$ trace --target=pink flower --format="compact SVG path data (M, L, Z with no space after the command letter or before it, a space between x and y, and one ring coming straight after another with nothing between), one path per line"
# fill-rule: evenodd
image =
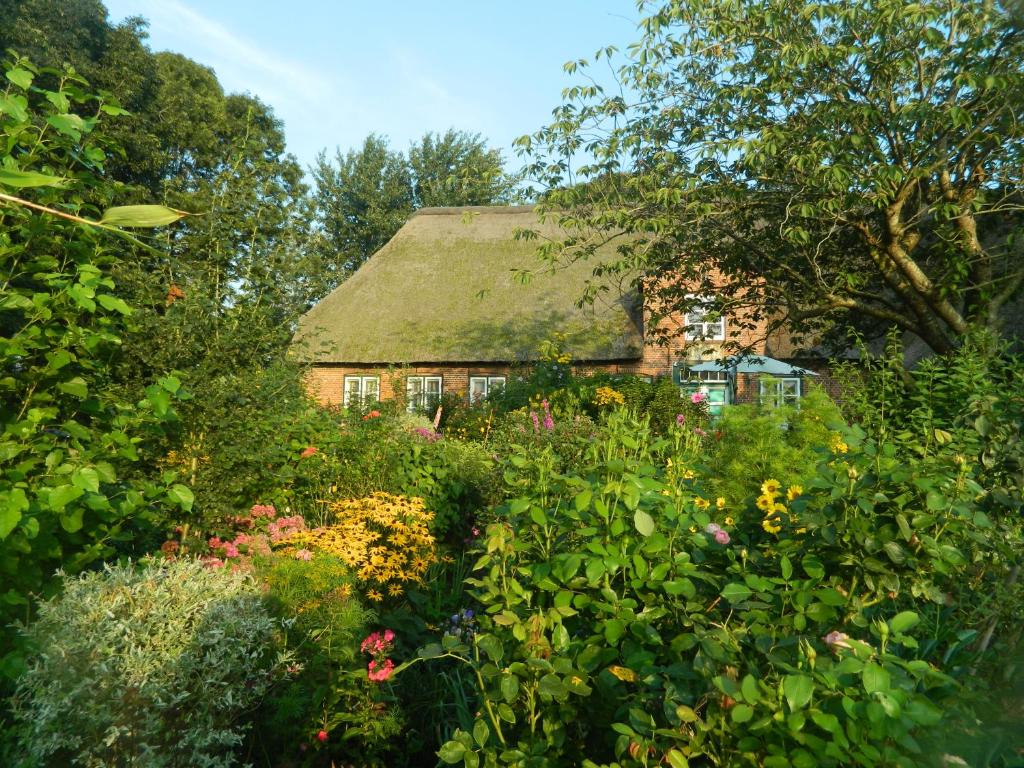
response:
M301 549L295 552L294 558L298 560L307 561L311 560L313 556L312 552L306 549Z
M694 427L694 433L699 436L701 437L705 437L707 436L707 432L701 428L700 427L696 427L695 429Z
M691 402L696 405L702 403L707 399L707 394L699 392L695 392L691 394Z
M317 734L317 739L322 743L328 741L328 733L324 730L320 730Z
M706 533L714 535L718 533L722 529L717 524L713 523L709 523L705 528Z
M725 531L720 529L714 533L714 537L717 543L723 546L729 544L730 540L730 535Z
M680 426L684 425L686 419L685 414L679 413L676 417L676 425Z
M307 458L314 455L318 452L317 448L313 446L309 446L300 453L300 458Z
M240 553L236 545L232 542L228 542L224 544L224 557L229 559L239 557Z
M537 414L531 410L530 412L530 416L532 420L533 424L534 432L535 434L539 433L539 420Z
M382 665L378 666L376 660L369 662L368 669L368 677L371 681L380 682L385 681L389 678L393 671L394 665L391 659L386 659Z
M475 526L471 528L471 536L476 537L480 536L481 532L479 528Z
M836 651L840 648L850 648L850 644L846 641L850 638L846 634L838 631L832 631L822 638L832 651Z
M385 643L390 643L394 641L395 634L392 630L386 629L383 634L383 638Z

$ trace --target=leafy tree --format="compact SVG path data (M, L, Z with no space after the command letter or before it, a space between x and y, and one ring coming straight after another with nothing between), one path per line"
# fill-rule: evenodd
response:
M315 185L314 200L322 236L320 245L324 252L324 266L329 272L332 287L357 268L392 237L414 209L412 182L408 166L402 154L391 150L386 138L371 133L359 150L351 150L344 155L338 150L330 161L325 152L321 152L312 170Z
M421 207L504 204L517 199L516 179L505 174L500 151L488 148L479 135L450 129L443 135L427 133L410 147L408 157L390 148L386 138L373 134L367 137L361 149L342 154L339 150L331 160L322 152L312 170L315 187L313 195L314 218L318 224L315 249L322 268L322 293L326 294L390 240L413 211Z
M491 205L510 201L514 180L505 173L500 149L488 149L480 135L450 129L442 135L427 133L409 148L409 165L413 179L415 207L446 207L468 205Z
M57 587L52 575L58 567L72 573L138 542L139 532L172 507L190 507L193 494L170 475L142 472L147 454L173 416L172 403L181 393L181 381L170 376L147 386L140 401L125 398L112 382L114 365L132 310L115 289L112 273L135 237L115 238L103 232L118 221L136 226L173 221L179 214L161 207L108 209L98 224L95 220L119 189L102 176L105 159L117 151L100 133L101 120L121 112L116 102L90 94L87 81L67 71L40 71L24 60L7 69L0 100L0 470L0 626L6 627L14 616L28 614L30 595L51 593ZM10 658L4 658L0 672L11 673ZM9 650L0 634L0 654Z
M1003 6L984 0L957 3L842 0L831 2L678 0L664 3L640 2L642 38L618 72L623 87L611 93L594 84L571 88L552 125L519 142L532 159L531 173L554 188L546 204L582 229L571 251L585 254L593 241L627 232L620 268L639 268L667 310L686 310L703 293L717 296L715 307L751 324L759 318L814 334L864 319L915 334L936 352L954 349L973 327L999 329L1024 280L1021 245L1022 173L1024 166L1024 29ZM569 171L574 156L589 149L594 158L573 177Z

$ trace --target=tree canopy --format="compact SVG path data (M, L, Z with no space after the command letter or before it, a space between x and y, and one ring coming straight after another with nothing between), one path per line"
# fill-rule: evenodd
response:
M545 206L579 229L579 236L558 250L562 258L585 256L594 241L624 235L620 268L639 269L668 311L690 308L700 297L714 295L716 308L752 323L761 317L814 337L864 321L913 333L935 351L950 351L975 327L999 331L1024 279L1021 232L1024 152L1024 30L1005 7L989 1L903 3L896 0L733 0L675 0L663 3L640 2L642 36L618 71L619 87L611 92L592 81L568 90L552 124L519 142L531 161L530 173L550 187ZM572 172L572 161L585 152L593 160ZM587 62L574 62L567 68L584 72Z
M386 137L370 134L358 150L336 151L332 159L322 152L312 169L315 189L313 195L317 235L317 246L327 289L333 288L391 239L412 212L422 207L444 207L505 204L517 199L516 185L519 180L504 171L501 151L487 148L486 142L478 135L450 129L441 135L430 132L411 144L408 155L391 148Z

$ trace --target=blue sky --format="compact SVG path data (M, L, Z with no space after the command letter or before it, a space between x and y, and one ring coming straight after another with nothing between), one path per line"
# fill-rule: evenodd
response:
M623 49L637 38L638 13L633 0L475 0L392 0L378 3L320 0L105 0L112 21L139 15L150 21L150 44L153 49L177 51L213 68L227 91L253 93L272 106L284 123L289 149L307 166L320 149L356 148L371 131L389 136L394 148L403 149L427 131L443 131L450 127L481 133L491 146L502 150L512 169L520 164L511 147L515 138L545 125L564 88L576 82L561 68L567 60L592 57L595 50L611 43Z

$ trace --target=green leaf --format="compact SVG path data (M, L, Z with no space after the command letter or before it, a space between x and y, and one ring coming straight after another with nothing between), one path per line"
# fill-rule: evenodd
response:
M730 712L733 722L738 723L745 723L752 719L754 712L753 708L745 704L736 704Z
M499 685L502 696L508 702L514 701L519 691L519 682L517 677L511 674L507 674L502 677Z
M467 751L466 747L462 744L454 740L444 743L438 752L439 759L448 764L455 764L461 762Z
M865 689L868 693L884 692L889 690L890 686L890 676L888 671L874 662L869 662L864 667L862 674L862 678Z
M0 185L16 188L51 187L61 187L65 181L59 177L34 172L14 170L0 167Z
M159 205L134 205L113 207L106 210L99 223L106 225L122 227L129 227L148 228L168 225L190 214Z
M672 749L665 755L671 768L689 768L689 763L686 757L677 749Z
M67 504L83 495L84 491L80 488L73 485L66 484L57 487L51 490L49 496L49 505L52 510L57 511L61 511Z
M184 511L191 511L194 500L194 493L186 486L177 482L167 492L168 497L179 504Z
M99 304L105 309L109 311L116 311L123 315L130 315L132 311L125 301L110 294L101 294L96 297Z
M780 561L780 565L782 577L787 581L791 578L793 571L793 567L791 562L787 556L783 556Z
M808 555L802 559L801 563L804 570L809 577L816 579L823 578L825 572L824 565L820 559L814 555Z
M0 114L9 114L16 122L27 122L29 118L27 108L28 102L23 96L14 94L9 95L0 93Z
M752 590L745 584L735 582L726 585L722 591L722 597L732 603L740 602L749 598L752 594Z
M62 134L71 138L78 142L81 138L83 125L83 119L77 115L71 114L65 114L61 115L51 115L46 118L46 122Z
M88 393L88 385L82 377L75 377L67 381L59 383L57 388L61 391L81 399L87 397Z
M30 89L33 78L33 74L27 70L16 67L6 72L6 78L10 81L24 90Z
M604 622L604 632L605 638L610 645L615 645L624 633L626 627L625 622L620 619L612 619Z
M756 680L752 674L746 674L741 683L741 692L745 701L749 703L757 703L760 699L760 691Z
M795 711L801 709L809 703L814 689L813 679L806 675L798 674L786 675L783 679L783 692L791 709Z
M890 629L894 632L900 633L905 632L920 622L920 618L918 614L912 611L905 611L898 614L889 620Z
M82 529L83 523L84 507L78 507L68 514L60 516L60 523L63 529L69 533L74 533Z
M82 467L74 471L72 475L72 483L77 487L85 491L90 491L96 493L99 491L99 475L97 471L90 467Z
M568 694L568 688L560 678L554 674L546 674L540 680L538 686L538 691L543 694L551 695L552 697L559 698L563 697Z
M484 747L486 744L490 734L488 726L484 720L480 719L475 724L473 730L473 739L480 747Z
M23 490L19 488L14 488L8 491L0 492L0 539L4 539L11 533L21 520L24 512L29 508L29 502Z
M651 535L655 529L655 524L653 518L645 510L637 509L634 514L634 524L636 529L642 536L647 537Z

